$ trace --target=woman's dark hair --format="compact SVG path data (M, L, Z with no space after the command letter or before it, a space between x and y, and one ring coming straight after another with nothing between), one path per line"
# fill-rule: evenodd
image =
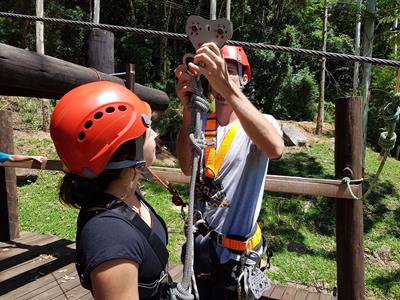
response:
M101 196L110 183L118 177L122 171L122 169L105 169L98 175L100 176L91 179L89 178L83 177L70 173L66 174L63 178L60 187L59 195L60 201L68 205L76 208L85 207L89 207L95 205L96 201L100 201ZM110 162L116 162L126 160L135 160L135 140L129 140L120 146L114 153L110 159Z

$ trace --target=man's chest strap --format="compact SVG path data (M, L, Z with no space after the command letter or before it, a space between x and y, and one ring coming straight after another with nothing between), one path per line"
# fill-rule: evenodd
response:
M206 142L206 146L204 154L205 162L205 169L204 174L205 176L213 179L217 176L222 164L235 136L240 128L240 123L238 120L234 121L225 136L217 152L216 150L217 138L217 121L216 112L208 116L206 123L205 136Z

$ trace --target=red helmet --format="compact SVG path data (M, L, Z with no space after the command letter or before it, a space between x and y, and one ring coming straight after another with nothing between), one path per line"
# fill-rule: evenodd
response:
M221 48L221 51L223 55L226 60L232 60L236 62L241 64L244 69L244 71L247 75L248 76L248 80L250 80L251 76L251 68L247 57L245 52L242 47L226 45Z
M141 100L133 93L122 85L106 81L99 81L82 85L73 89L63 96L55 107L51 120L50 133L58 154L70 172L85 177L94 177L103 171L112 155L124 142L137 138L145 133L150 124L151 110L149 105Z

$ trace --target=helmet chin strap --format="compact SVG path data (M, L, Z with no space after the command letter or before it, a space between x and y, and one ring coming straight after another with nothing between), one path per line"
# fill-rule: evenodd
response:
M245 86L243 83L243 67L242 65L240 56L239 56L236 58L237 62L238 73L239 77L240 89L243 90Z
M133 160L125 160L117 162L110 162L106 165L105 169L115 169L132 168L130 167L141 169L145 167L146 167L146 163L144 159L143 149L144 139L144 135L141 136L135 139L135 159Z
M125 160L117 162L110 162L106 165L104 169L118 169L131 168L131 167L139 169L146 169L146 161L144 160L143 149L144 139L144 135L141 136L135 139L135 159L133 160ZM93 171L88 168L83 168L82 171L85 177L92 179L97 177L97 176Z

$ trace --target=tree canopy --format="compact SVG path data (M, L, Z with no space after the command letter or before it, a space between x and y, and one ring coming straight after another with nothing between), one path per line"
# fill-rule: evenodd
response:
M274 52L248 49L247 51L254 75L245 92L263 112L274 114L278 119L315 120L318 97L319 59ZM232 2L231 17L234 28L233 40L264 43L318 50L322 48L323 1L299 0L241 0ZM175 82L173 70L179 63L184 53L194 51L190 43L184 41L126 33L115 33L115 62L117 72L125 70L125 63L136 63L136 80L140 83L165 90L173 99L170 110L164 115L167 120L159 119L160 133L172 137L177 129L176 123L179 117L178 101L175 97ZM209 18L209 1L199 0L190 1L158 0L151 1L137 0L101 0L100 23L119 25L164 31L183 33L187 17L193 14ZM354 38L357 7L355 1L329 0L329 4L327 51L352 54L354 50ZM45 23L45 54L83 65L85 65L85 40L89 30L75 26ZM397 59L398 55L396 46L399 39L398 29L394 27L399 14L397 0L377 0L377 15L373 53L373 57ZM395 81L395 68L374 66L368 131L371 141L376 141L378 132L383 125L379 113L384 103L388 102L393 93ZM334 117L331 110L335 98L358 94L352 87L353 62L327 60L326 87L325 95L327 108L325 120L332 121ZM0 42L35 51L35 26L33 22L18 19L0 18ZM91 21L93 10L92 0L45 0L45 16L58 18ZM0 11L35 15L35 1L14 0L0 2ZM217 17L226 17L226 1L219 1L217 9ZM362 20L366 19L364 6L362 12Z

